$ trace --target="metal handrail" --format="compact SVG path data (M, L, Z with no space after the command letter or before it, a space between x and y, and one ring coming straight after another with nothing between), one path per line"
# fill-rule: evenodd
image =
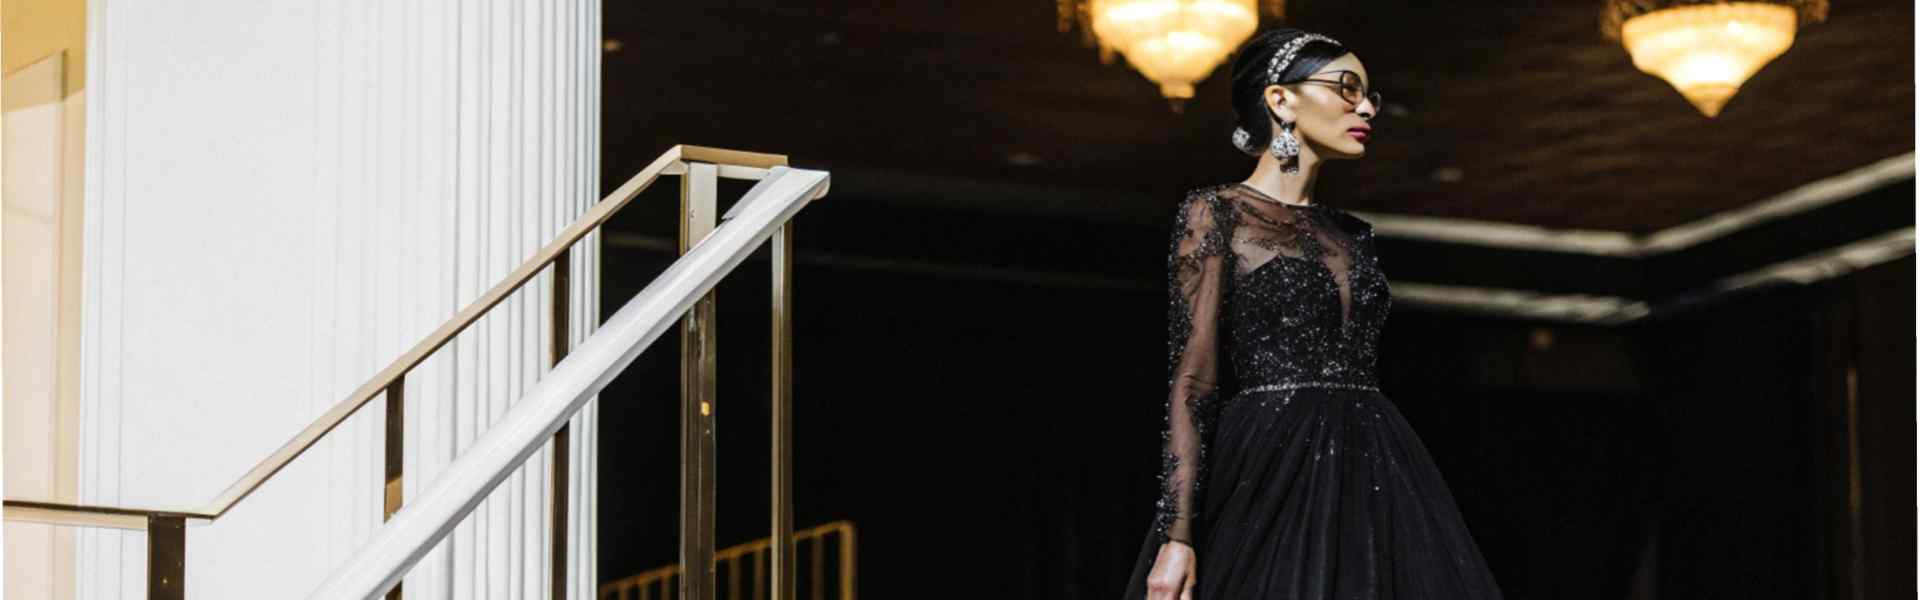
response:
M414 368L549 266L565 262L573 245L599 227L663 175L684 175L698 163L710 168L717 178L762 179L788 163L786 156L688 145L675 145L559 232L555 239L506 275L503 279L337 403L199 509L131 507L17 499L0 500L4 520L64 526L149 530L150 564L162 553L177 557L184 543L183 524L216 521L374 398L385 395L390 418L401 411L405 377ZM401 433L392 421L387 429L386 513L390 517L401 507L399 453ZM180 573L172 573L172 583L161 585L165 577L150 565L149 592L152 597L178 597ZM556 319L566 321L565 285L569 269L555 268ZM556 327L554 357L556 363L564 353L564 327ZM556 463L564 466L566 452L556 452ZM160 565L166 572L179 565ZM566 436L564 428L556 435Z
M374 598L390 589L494 489L541 448L552 435L647 347L705 298L716 285L758 247L786 227L800 208L827 191L827 173L774 167L730 212L735 216L702 238L553 368L436 477L426 490L399 511L308 597L313 598ZM711 550L698 558L710 574ZM791 539L791 530L776 533L776 537Z

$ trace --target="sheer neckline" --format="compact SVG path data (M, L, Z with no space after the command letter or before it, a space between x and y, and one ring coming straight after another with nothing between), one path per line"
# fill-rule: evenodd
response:
M1282 201L1243 181L1232 184L1235 186L1247 190L1256 195L1264 201L1285 206L1299 208L1312 208L1317 209L1322 207L1321 203L1316 202L1308 203L1293 203Z

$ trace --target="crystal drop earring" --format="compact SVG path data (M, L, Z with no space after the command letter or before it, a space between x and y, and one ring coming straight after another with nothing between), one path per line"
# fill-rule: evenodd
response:
M1298 139L1294 133L1294 124L1282 122L1279 134L1275 135L1269 149L1273 156L1281 161L1283 173L1298 173L1298 165L1296 159L1300 151Z

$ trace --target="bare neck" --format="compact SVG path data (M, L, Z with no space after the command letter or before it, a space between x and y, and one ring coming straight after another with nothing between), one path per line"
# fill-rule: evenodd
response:
M1310 148L1303 144L1298 158L1299 170L1295 173L1284 173L1281 168L1281 162L1270 153L1262 153L1254 171L1244 182L1275 199L1294 204L1314 204L1313 194L1319 168L1322 162Z

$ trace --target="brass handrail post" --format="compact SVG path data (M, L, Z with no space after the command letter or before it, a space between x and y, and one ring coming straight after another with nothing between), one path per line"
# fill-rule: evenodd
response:
M385 475L383 521L390 520L393 514L399 510L403 502L404 441L404 386L407 373L403 372L385 388ZM395 583L385 596L390 600L401 600L403 583Z
M840 542L841 600L855 600L857 591L856 576L856 554L857 550L856 533L850 522L842 522L837 525L837 530L841 536Z
M792 376L793 224L790 220L774 233L771 243L772 288L771 309L771 497L771 551L773 600L793 600L796 596L793 549L792 470Z
M682 374L681 379L682 415L680 597L684 600L712 600L715 587L714 544L715 470L715 424L717 408L715 367L716 337L715 333L716 293L711 291L692 306L682 321ZM688 162L681 183L681 197L679 251L684 254L716 228L718 166L710 163Z
M551 520L549 527L551 566L551 599L562 600L567 596L570 533L568 528L570 473L570 424L563 424L555 433L551 452L550 483ZM569 351L570 323L571 247L560 251L552 263L553 271L551 298L551 365L557 366Z
M185 525L183 517L148 516L148 598L152 600L184 600Z

